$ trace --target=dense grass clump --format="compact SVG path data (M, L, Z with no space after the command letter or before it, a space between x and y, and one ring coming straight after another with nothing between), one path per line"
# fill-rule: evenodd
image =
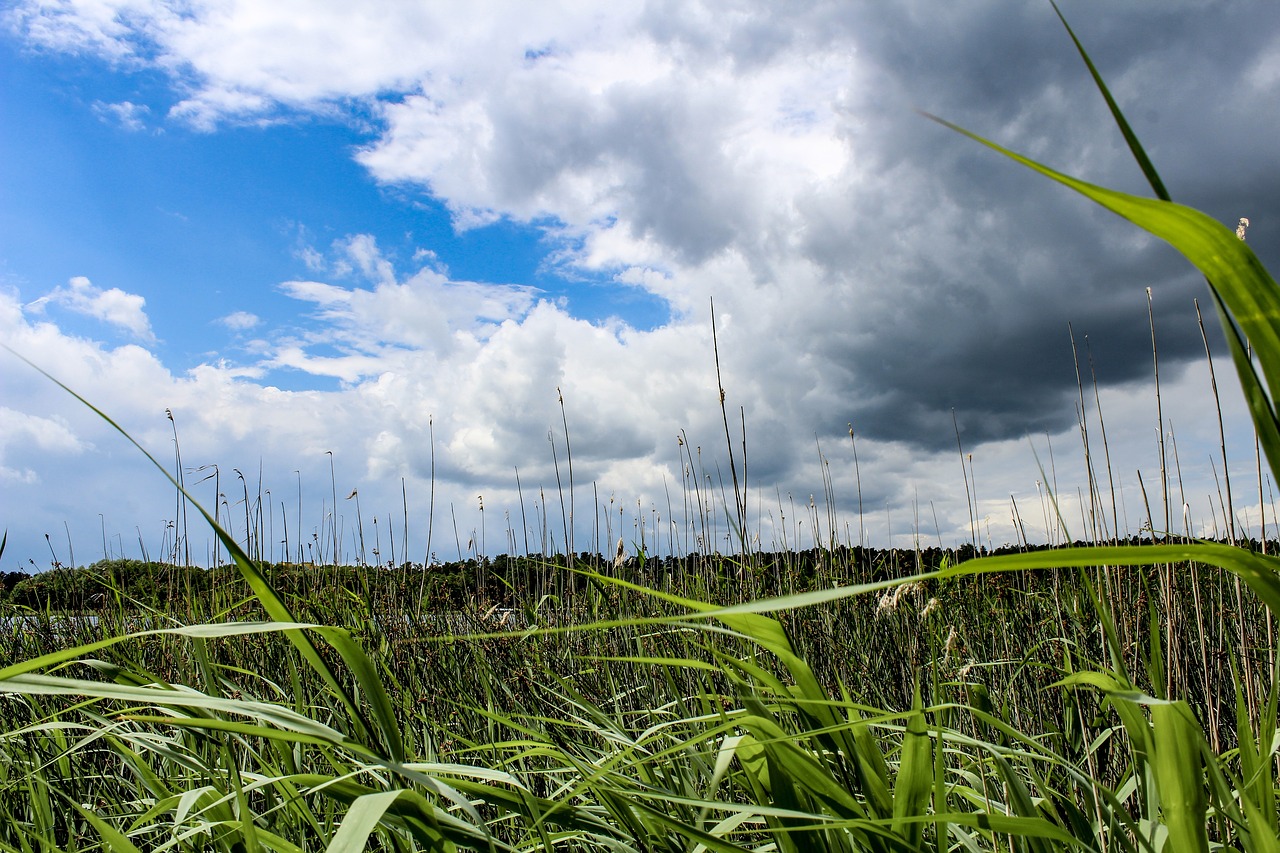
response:
M1277 774L1280 692L1274 619L1280 608L1280 559L1236 544L1166 540L1159 544L1110 542L975 557L916 553L879 559L860 549L827 548L807 555L699 555L695 561L477 560L446 572L263 564L206 516L232 563L212 572L145 563L96 566L7 582L0 669L0 850L344 850L875 851L1098 851L1102 853L1202 853L1221 848L1278 853ZM1089 185L1003 152L1169 241L1206 274L1271 471L1280 474L1280 289L1244 243L1223 226L1172 202L1099 78L1098 83L1158 198L1140 199Z
M1089 826L1098 846L1135 833L1147 808L1160 815L1158 790L1134 788L1153 769L1118 709L1134 697L1180 697L1204 724L1191 731L1224 778L1244 772L1243 756L1268 754L1249 721L1275 719L1273 660L1268 659L1269 614L1252 596L1245 611L1234 610L1234 585L1186 563L1151 569L1003 573L970 577L946 566L890 578L882 565L782 599L746 599L728 611L582 570L586 585L552 608L528 600L501 608L482 600L415 619L410 608L383 609L401 586L393 572L358 595L239 597L243 589L223 588L221 601L251 618L285 607L300 621L207 623L178 628L216 604L189 594L162 614L116 600L87 618L33 612L0 635L5 659L32 662L0 671L10 697L0 705L6 767L36 770L0 780L7 844L42 839L63 849L124 833L136 848L233 849L251 832L267 847L320 850L376 802L398 803L367 824L376 850L427 841L453 817L470 825L449 838L466 846L591 845L686 848L708 833L734 848L759 846L784 831L834 847L901 846L888 828L911 795L919 845L998 844L1007 832L1064 840ZM1239 842L1243 828L1228 813L1214 814L1214 839ZM904 790L926 756L929 784ZM319 642L301 639L301 623L346 626L344 630L310 628ZM272 574L246 562L246 589ZM982 829L994 812L1007 818L998 834ZM1117 695L1062 685L1104 685Z

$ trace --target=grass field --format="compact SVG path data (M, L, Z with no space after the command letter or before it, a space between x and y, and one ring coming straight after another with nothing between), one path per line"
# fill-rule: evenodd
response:
M1174 751L1190 750L1214 841L1246 842L1241 800L1213 804L1213 772L1235 792L1258 770L1275 790L1271 732L1252 728L1275 717L1275 648L1269 611L1225 574L1182 563L1143 569L1032 571L965 577L950 569L894 578L888 565L848 561L848 573L802 576L825 602L801 608L807 597L743 600L744 610L701 619L698 606L606 578L571 588L562 601L477 601L448 613L408 619L416 593L389 571L384 585L354 590L323 566L288 599L247 599L249 581L221 583L152 617L116 597L93 608L97 624L46 614L4 632L4 659L34 663L6 669L2 840L16 849L127 849L109 826L139 849L248 849L247 835L269 849L362 849L340 832L371 833L375 849L431 845L436 833L462 846L608 846L617 849L693 849L707 834L721 837L721 849L758 849L794 832L794 847L1002 847L1025 835L1061 847L1069 834L1089 847L1158 847L1166 810L1151 749L1157 731L1138 708L1186 708L1197 721ZM743 562L726 559L716 574L671 576L638 566L628 573L649 588L732 590ZM222 614L262 615L263 605L309 624L347 626L288 634L295 622L229 623ZM912 743L928 767L908 763Z

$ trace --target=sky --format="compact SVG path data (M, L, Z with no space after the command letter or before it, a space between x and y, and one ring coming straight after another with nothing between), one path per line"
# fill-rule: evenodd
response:
M1215 358L1226 444L1226 466L1196 306L1205 282L1172 250L1091 204L920 115L931 112L1077 177L1137 194L1150 194L1052 6L1036 2L766 2L460 3L203 0L6 0L0 11L0 337L0 519L8 538L0 570L26 571L117 556L213 560L206 527L178 510L172 485L109 424L31 366L75 390L137 439L241 540L254 525L270 558L331 559L335 529L344 558L379 562L564 550L669 553L732 546L733 466L744 489L751 546L770 550L831 541L885 545L1039 542L1090 533L1083 414L1109 527L1136 534L1151 517L1164 530L1160 441L1163 426L1172 529L1218 536L1228 477L1235 525L1255 537L1272 509L1229 363ZM1272 269L1278 260L1280 19L1268 1L1101 5L1068 0L1061 5L1177 199L1230 225L1249 217L1248 243ZM1225 350L1213 311L1204 305L1210 349Z

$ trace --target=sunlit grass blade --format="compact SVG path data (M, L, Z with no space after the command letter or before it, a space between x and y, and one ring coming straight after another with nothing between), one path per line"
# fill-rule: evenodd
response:
M506 850L507 846L478 827L462 820L435 805L418 792L406 789L388 792L380 791L350 779L337 779L319 774L299 774L293 780L299 785L351 807L362 798L383 793L397 793L401 795L372 800L363 814L378 813L380 823L402 829L412 834L418 842L429 849L448 848L449 843L471 849ZM358 819L353 826L362 827L363 821Z
M57 666L72 661L77 661L91 653L102 650L126 641L151 636L171 635L198 638L228 637L270 632L286 632L321 627L305 623L251 622L210 624L138 631L109 637L101 640L62 649L29 659L10 664L0 669L0 682L15 676Z
M327 853L343 853L347 851L366 849L370 838L379 827L388 811L401 800L411 801L416 795L407 790L394 790L364 794L354 800L326 849ZM445 835L433 826L427 824L414 833L432 849L442 849L446 847Z
M1261 443L1274 470L1280 459L1280 416L1275 407L1276 387L1272 383L1270 399L1265 391L1249 356L1249 347L1237 328L1215 282L1205 274L1217 314L1222 324L1244 396ZM1156 196L1163 201L1173 201L1157 171L1091 59L1058 7L1053 3L1053 8L1070 36L1106 103L1117 126Z
M915 823L906 823L904 819L925 814L933 785L934 758L929 730L923 709L919 684L915 688L912 711L908 718L900 753L899 765L893 792L893 815L895 822L895 830L902 834L913 849L920 849L922 825Z
M1158 702L1151 706L1155 774L1160 797L1160 808L1169 833L1166 849L1172 853L1209 853L1209 843L1206 825L1207 804L1201 762L1201 730L1186 702Z
M1132 546L1096 546L1074 547L1039 553L1024 553L979 557L941 572L938 576L974 575L983 573L1109 565L1138 566L1183 563L1198 563L1212 565L1230 572L1245 582L1273 614L1280 615L1280 558L1256 553L1225 544L1208 542Z
M1255 420L1266 412L1267 423L1259 424L1260 436L1265 443L1273 475L1280 480L1280 450L1274 403L1280 390L1280 288L1250 248L1235 232L1198 210L1167 201L1139 197L1087 183L1043 165L936 116L927 117L1075 191L1170 244L1201 272L1230 317L1223 317L1229 341L1233 333L1232 323L1237 324L1243 337L1253 346L1268 390L1250 387L1257 381L1251 369L1246 372L1233 346L1239 377ZM1258 405L1258 396L1272 401L1265 407Z
M365 746L331 727L278 705L206 695L190 689L134 687L87 680L25 673L0 682L0 692L42 696L91 697L137 703L145 707L177 707L200 708L248 717L281 728L375 757Z
M346 630L329 627L320 632L333 645L356 679L374 715L375 724L369 722L359 700L350 694L320 651L304 632L290 631L285 634L344 706L350 719L358 725L369 744L383 751L392 761L403 762L406 758L398 722L376 668ZM257 599L275 622L295 622L291 610L277 594L261 571L239 545L205 509L196 501L158 460L107 414L69 387L21 355L6 347L11 352L75 398L120 434L149 460L200 514L228 552Z
M1137 136L1131 127L1095 65L1055 2L1051 1L1052 7L1066 30L1107 105L1130 150L1157 197L1166 201L1172 200L1158 173Z

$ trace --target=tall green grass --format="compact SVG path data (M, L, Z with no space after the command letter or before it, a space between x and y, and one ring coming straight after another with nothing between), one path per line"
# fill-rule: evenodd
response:
M829 565L826 582L784 595L712 604L679 588L576 568L584 589L546 620L535 599L515 626L490 609L471 611L465 632L434 633L422 619L392 619L355 597L308 603L281 596L257 561L202 510L246 588L185 624L130 625L130 608L106 608L98 625L44 616L5 628L6 663L0 676L0 850L299 850L930 851L1277 851L1278 678L1271 620L1280 609L1280 560L1227 545L1189 542L1085 547L985 558L905 575L868 576L857 566ZM1100 88L1158 197L1145 200L1086 184L973 137L1169 241L1205 274L1273 474L1280 472L1280 421L1274 403L1280 372L1280 291L1248 247L1224 226L1168 200L1156 173L1095 72ZM1227 578L1239 578L1251 595L1237 600ZM252 607L257 621L226 618Z

